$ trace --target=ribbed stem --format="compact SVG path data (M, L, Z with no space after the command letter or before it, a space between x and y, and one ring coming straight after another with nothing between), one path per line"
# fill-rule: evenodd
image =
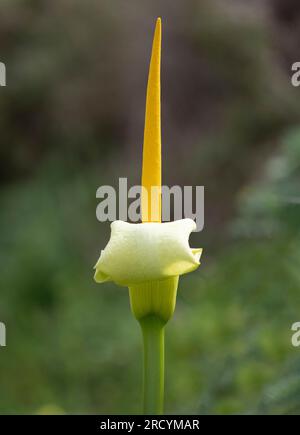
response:
M144 355L144 401L143 410L145 414L162 414L163 410L164 380L164 327L173 314L175 308L178 283L178 276L158 281L153 281L141 283L134 285L129 288L130 302L132 312L141 325L143 335Z
M154 315L150 315L140 320L141 330L142 328L144 351L144 363L143 386L143 413L149 415L159 415L163 413L164 387L164 324L160 318Z

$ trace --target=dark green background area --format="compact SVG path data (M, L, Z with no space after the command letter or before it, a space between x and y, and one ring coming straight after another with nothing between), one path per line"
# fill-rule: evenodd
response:
M181 278L175 315L166 328L166 413L241 413L300 414L300 349L291 345L291 325L300 319L300 89L291 86L291 64L300 60L299 44L300 14L299 2L290 0L254 1L185 1L146 2L58 0L38 1L5 0L0 5L0 61L5 62L7 70L7 86L0 89L0 318L7 326L7 348L0 348L0 413L136 413L140 411L142 353L139 327L130 313L128 291L112 284L97 285L93 280L93 267L109 236L109 224L96 221L96 189L103 184L117 186L119 177L128 177L129 186L140 182L145 92L152 35L156 17L161 15L163 23L162 94L163 140L163 183L170 185L205 185L205 229L191 236L191 245L204 248L201 267L194 273Z

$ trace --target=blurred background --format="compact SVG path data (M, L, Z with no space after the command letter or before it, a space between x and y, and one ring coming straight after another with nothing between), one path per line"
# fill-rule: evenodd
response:
M0 59L7 67L7 86L0 88L0 319L7 326L7 348L0 348L0 413L140 413L142 348L139 327L130 312L127 290L111 284L96 285L93 280L93 267L109 236L109 224L96 221L96 190L101 184L117 186L119 177L128 177L129 186L140 183L146 81L155 18L161 15L163 22L162 86L163 152L163 183L169 185L205 185L205 229L191 237L191 245L204 247L201 267L197 272L181 278L175 317L167 325L166 356L166 413L243 414L300 414L300 349L291 346L291 325L300 319L300 123L299 90L291 85L291 64L299 60L300 5L298 0L204 0L130 1L2 0L0 19Z

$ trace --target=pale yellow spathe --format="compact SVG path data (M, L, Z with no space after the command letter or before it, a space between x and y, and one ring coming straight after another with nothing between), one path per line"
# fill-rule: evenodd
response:
M196 225L194 221L190 219L183 219L177 221L165 223L152 223L132 224L121 221L116 221L111 224L111 236L96 265L95 280L98 282L113 281L120 285L129 286L135 284L149 281L162 280L170 277L182 275L197 269L200 263L200 258L202 249L192 249L189 245L189 239L190 233L196 229Z

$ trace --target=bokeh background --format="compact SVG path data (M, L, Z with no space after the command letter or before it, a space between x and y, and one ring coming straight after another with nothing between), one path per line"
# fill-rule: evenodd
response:
M96 221L96 189L103 184L117 186L119 177L128 177L129 186L140 182L145 92L152 36L156 17L161 15L163 22L162 101L163 131L163 182L169 185L205 185L205 229L191 237L191 245L204 247L201 269L181 279L175 316L167 327L166 354L166 413L241 413L300 414L300 349L291 346L291 325L300 319L300 123L299 90L291 85L291 63L299 61L300 5L298 0L202 0L132 1L2 0L0 8L0 60L7 66L7 86L0 89L0 318L7 326L7 348L0 348L0 413L136 413L140 411L142 355L140 331L130 312L127 291L112 284L96 285L93 280L93 266L109 236L109 224Z

